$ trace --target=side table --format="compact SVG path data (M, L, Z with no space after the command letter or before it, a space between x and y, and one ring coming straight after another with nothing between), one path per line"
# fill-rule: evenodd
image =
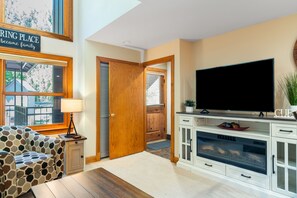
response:
M65 135L67 134L62 134L58 136L63 139L65 141L65 145L64 166L64 172L67 176L68 175L80 172L84 170L84 140L88 139L82 135L81 137L76 139L72 138L66 138Z

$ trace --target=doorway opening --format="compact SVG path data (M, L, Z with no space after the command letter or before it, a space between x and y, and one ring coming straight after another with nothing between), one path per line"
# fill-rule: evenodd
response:
M144 67L138 63L101 57L97 57L97 69L96 73L97 77L96 85L96 157L90 160L98 161L103 158L113 159L144 151L144 136L143 132L144 128L144 96L143 92Z
M107 158L112 159L144 151L146 148L146 139L145 135L147 127L146 125L147 115L147 107L145 103L146 89L146 75L144 69L157 64L166 63L170 69L166 74L162 74L157 77L152 76L153 79L159 78L157 82L161 83L163 78L170 76L170 84L167 79L167 84L166 89L170 89L170 93L161 93L161 99L170 98L170 104L166 101L166 105L163 101L163 111L168 106L166 110L166 119L164 123L165 128L162 135L164 139L170 140L170 161L175 163L179 160L174 155L174 81L174 55L146 62L142 64L101 57L97 57L96 88L96 155L87 159L87 163L98 161L102 158ZM108 132L105 137L100 130ZM104 103L102 96L108 96ZM161 110L162 105L159 105L159 112ZM105 83L105 88L100 86ZM104 67L107 71L104 75ZM167 134L168 129L171 134ZM133 111L130 110L133 105ZM167 110L171 109L168 114ZM152 83L156 81L152 79ZM107 89L105 93L103 89ZM171 122L168 124L168 119ZM103 78L108 76L108 78Z
M146 151L155 154L164 158L169 159L173 162L177 162L174 156L174 56L166 57L144 63L145 69L145 135Z
M104 62L100 62L100 113L100 158L108 158L109 156L109 63Z

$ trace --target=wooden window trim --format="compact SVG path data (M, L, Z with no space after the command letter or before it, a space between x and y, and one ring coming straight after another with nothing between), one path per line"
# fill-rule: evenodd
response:
M64 24L64 34L62 35L50 32L43 31L15 25L6 23L4 22L5 18L5 11L4 0L0 0L0 14L1 12L0 16L0 27L17 31L26 32L26 33L35 34L43 36L62 40L69 41L73 41L73 0L64 0L64 10L63 14Z
M163 75L164 77L165 82L163 86L162 88L161 86L162 92L160 95L160 104L155 104L156 106L160 105L159 106L163 104L167 107L167 70L163 69L157 68L146 67L146 73L149 74L156 74Z
M31 93L23 92L5 92L5 84L4 82L5 78L5 74L4 61L0 58L0 80L1 84L0 89L0 126L5 124L4 116L5 110L5 95L40 95L57 96L61 96L65 98L73 98L73 59L70 57L46 54L34 52L29 52L25 51L0 47L0 54L4 54L23 57L30 58L35 59L33 58L38 58L51 60L58 61L63 61L67 63L67 67L63 66L63 76L64 74L63 83L63 87L64 93L38 93L38 94L30 92ZM67 132L68 127L70 119L70 114L65 114L63 123L43 125L31 126L27 126L43 134L48 135L58 134Z

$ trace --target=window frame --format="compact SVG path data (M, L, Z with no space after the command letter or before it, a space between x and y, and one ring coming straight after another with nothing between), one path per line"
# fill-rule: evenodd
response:
M166 105L167 103L167 83L167 70L158 68L148 67L146 69L146 75L145 77L146 79L148 74L153 74L163 76L163 80L164 80L163 85L164 86L161 86L162 84L161 79L162 81L162 77L160 80L160 90L161 90L160 97L160 104L154 104L148 105L146 104L146 106L159 106ZM147 95L145 99L146 101L145 103L147 103L147 102Z
M11 56L15 56L20 57L19 60L22 60L22 56L25 59L35 59L37 58L42 59L46 59L52 61L61 62L61 61L66 63L66 66L59 66L63 67L63 94L51 93L46 93L46 95L53 96L59 95L64 98L73 98L73 59L70 57L54 55L40 53L34 52L29 52L20 50L12 49L7 49L0 46L0 54L3 54ZM0 59L0 96L0 125L5 125L5 97L11 95L26 95L28 96L33 95L36 97L36 93L26 92L6 92L5 87L5 59ZM70 114L64 114L64 122L62 123L27 126L43 134L49 135L50 134L59 134L67 131L70 119ZM42 92L38 95L44 95Z
M63 26L64 35L60 34L29 28L21 26L10 24L4 22L5 18L5 0L0 0L0 14L1 12L0 16L0 27L17 31L26 32L26 33L35 34L42 36L58 39L68 41L72 41L73 43L73 0L64 0L64 4L63 8L64 8L63 14L63 18L64 28Z

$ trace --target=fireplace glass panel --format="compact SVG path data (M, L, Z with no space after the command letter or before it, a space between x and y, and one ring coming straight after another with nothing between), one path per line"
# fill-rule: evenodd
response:
M291 192L296 193L296 170L288 169L288 178L289 176L288 181L288 190Z
M185 128L182 128L182 143L185 143L185 139L186 133L185 132Z
M186 159L186 157L185 154L186 156L185 147L186 147L183 143L182 148L182 159Z
M277 170L277 187L281 189L285 190L285 171L283 167L279 167L278 165Z
M289 142L288 147L288 165L294 167L296 167L296 144L290 144Z
M187 143L190 144L191 134L191 130L189 129L187 129Z
M267 146L266 141L235 137L231 136L221 135L203 132L197 131L197 156L206 158L229 164L264 174L267 174Z
M280 164L284 164L285 162L284 163L285 150L285 146L283 142L277 142L277 163Z
M191 153L191 149L189 145L187 147L187 160L192 160L190 158L191 156L190 151Z

